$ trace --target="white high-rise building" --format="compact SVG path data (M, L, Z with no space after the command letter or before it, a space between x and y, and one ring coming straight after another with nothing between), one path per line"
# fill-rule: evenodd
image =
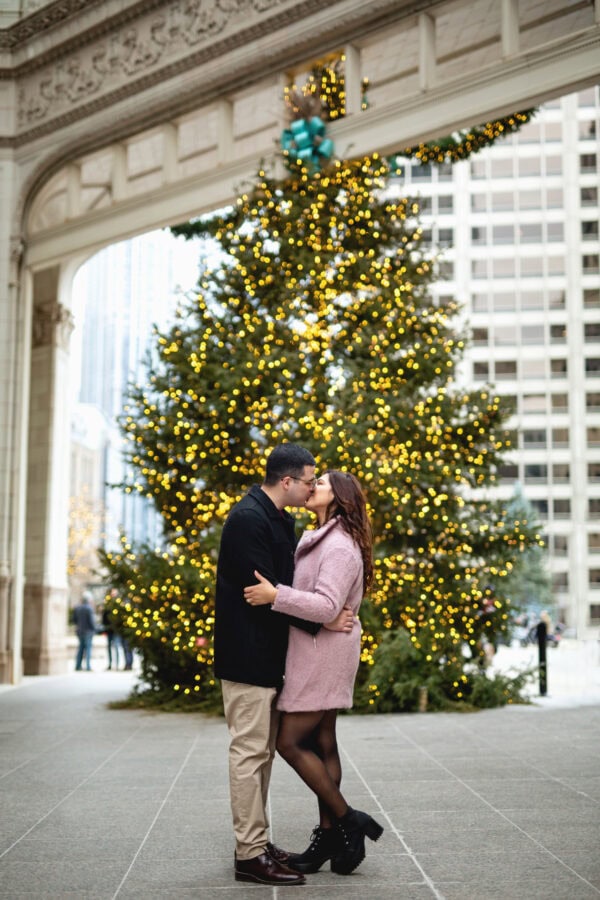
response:
M516 411L509 424L515 431L515 446L500 477L500 496L513 495L517 482L538 512L546 538L556 606L561 617L580 639L600 634L600 351L599 136L600 97L598 87L546 103L528 125L464 162L438 168L407 164L402 188L409 196L420 195L425 239L440 255L443 280L434 290L454 296L462 303L472 339L461 374L467 384L493 383L496 392L512 397Z
M109 427L105 451L104 481L110 484L120 483L126 475L122 457L124 444L117 426L117 417L122 414L129 382L144 382L146 375L143 361L151 342L153 324L164 330L173 317L179 293L193 291L197 283L201 249L198 242L185 242L166 231L155 231L105 248L83 265L74 282L75 331L73 343L73 371L82 374L73 381L73 399L82 404L91 404L101 411ZM130 540L157 543L160 539L160 524L152 504L141 496L108 489L104 484L105 530L107 547L114 548L118 543L118 532L122 529Z

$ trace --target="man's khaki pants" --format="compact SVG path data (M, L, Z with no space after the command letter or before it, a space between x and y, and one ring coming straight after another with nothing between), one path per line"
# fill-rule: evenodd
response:
M236 841L236 857L240 860L251 859L263 853L268 840L269 823L267 809L269 784L279 721L279 713L275 708L276 689L256 686L222 680L222 690L226 722L230 733L229 764L230 793L234 832Z

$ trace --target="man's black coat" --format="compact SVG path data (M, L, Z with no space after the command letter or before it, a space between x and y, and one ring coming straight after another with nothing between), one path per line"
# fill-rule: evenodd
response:
M214 670L218 678L259 686L281 688L283 679L290 621L299 622L285 615L272 611L269 605L252 606L244 600L243 591L245 586L256 583L255 569L271 582L290 585L293 579L296 538L293 517L284 510L279 511L261 488L256 485L231 510L223 529L217 569L215 627L214 642ZM301 623L308 631L319 629L307 623Z

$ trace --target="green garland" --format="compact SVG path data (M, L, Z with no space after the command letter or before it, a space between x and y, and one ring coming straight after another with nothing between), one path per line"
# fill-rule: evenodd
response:
M431 163L440 164L447 162L454 162L468 158L507 134L517 132L534 116L537 111L536 108L516 113L507 117L478 126L458 131L449 136L415 146L405 148L397 155L414 159L423 165Z

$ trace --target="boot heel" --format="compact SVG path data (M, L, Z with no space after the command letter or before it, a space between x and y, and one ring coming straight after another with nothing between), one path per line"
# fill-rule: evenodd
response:
M365 832L368 838L373 841L377 841L381 836L383 834L384 828L372 818L367 822Z

